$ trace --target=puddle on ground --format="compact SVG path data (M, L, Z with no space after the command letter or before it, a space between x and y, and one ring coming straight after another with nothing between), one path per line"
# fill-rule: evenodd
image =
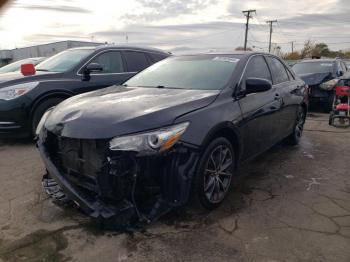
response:
M20 239L13 241L6 241L4 240L0 241L0 258L6 261L47 261L54 262L67 261L68 258L64 257L60 252L66 248L68 244L67 240L63 234L64 230L51 231L43 230L39 230Z

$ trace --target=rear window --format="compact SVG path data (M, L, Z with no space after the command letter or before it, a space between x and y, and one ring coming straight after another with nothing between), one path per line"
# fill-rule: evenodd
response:
M271 57L267 57L268 62L272 73L273 81L274 84L277 84L289 81L289 78L287 73L286 68L278 59Z
M333 72L334 62L322 61L318 62L304 62L295 64L292 68L295 73L299 75L303 74L320 73L328 73Z
M155 63L164 59L168 57L167 55L154 53L148 53L148 54L150 57L152 62Z
M125 51L124 54L125 56L128 69L129 72L137 72L141 71L149 66L149 64L148 62L145 54L141 52L127 51Z

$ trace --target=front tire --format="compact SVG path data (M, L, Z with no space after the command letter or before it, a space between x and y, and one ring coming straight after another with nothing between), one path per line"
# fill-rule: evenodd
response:
M52 107L57 105L65 99L59 98L50 98L41 103L35 110L33 114L31 128L32 126L32 135L35 136L36 128L45 112Z
M235 168L235 154L232 145L229 140L223 137L220 137L213 140L206 148L201 157L194 182L194 196L201 206L210 210L218 207L223 201L228 194Z

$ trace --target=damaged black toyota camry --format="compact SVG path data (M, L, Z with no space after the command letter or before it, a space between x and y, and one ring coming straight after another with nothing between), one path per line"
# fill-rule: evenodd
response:
M278 57L260 53L231 53L227 54L208 54L173 57L157 63L130 79L124 84L72 97L45 113L38 126L38 147L47 170L42 182L47 192L57 200L74 202L91 217L116 221L126 225L135 219L151 221L175 207L183 205L193 198L208 210L217 207L227 195L238 165L265 151L281 140L286 139L293 144L297 144L301 137L307 109L307 87Z

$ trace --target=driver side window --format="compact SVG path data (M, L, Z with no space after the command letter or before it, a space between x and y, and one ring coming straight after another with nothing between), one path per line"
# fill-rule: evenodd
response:
M250 78L251 77L256 78L260 78L272 81L271 75L266 63L265 59L261 56L254 56L249 62L246 69L244 79Z
M103 69L101 72L96 72L96 74L120 73L125 72L122 58L121 53L116 51L108 51L110 52L105 52L95 57L90 63L97 63L101 65Z

